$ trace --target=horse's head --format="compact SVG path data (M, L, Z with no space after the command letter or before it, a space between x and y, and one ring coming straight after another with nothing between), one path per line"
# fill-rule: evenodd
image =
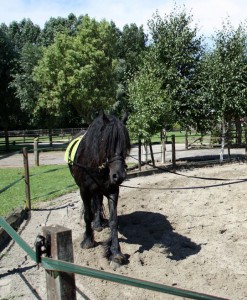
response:
M116 154L110 159L109 159L107 163L109 170L110 183L114 185L120 185L126 178L127 173L126 172L126 166L124 158L120 155Z
M78 148L77 161L80 164L92 169L100 170L101 175L111 185L120 185L126 177L126 169L125 160L129 153L130 149L130 141L128 131L125 125L127 118L127 116L120 120L114 116L104 114L99 116L92 122L87 131Z
M104 131L102 134L105 144L101 153L105 153L107 157L107 164L109 169L109 173L110 183L113 184L120 185L126 178L126 168L125 159L128 154L130 150L130 144L129 135L126 127L125 126L127 119L127 113L121 121L113 116L103 116L104 120Z

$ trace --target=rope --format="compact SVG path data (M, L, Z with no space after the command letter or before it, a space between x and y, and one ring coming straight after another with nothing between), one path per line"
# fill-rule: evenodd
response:
M245 181L246 179L247 178L231 179L221 178L203 177L188 175L182 174L175 171L173 171L166 169L163 167L159 167L147 162L148 163L141 161L141 163L146 164L151 167L158 170L169 173L179 176L190 178L205 180L224 181L230 181L234 180ZM130 155L128 156L138 161L134 156Z
M158 190L162 191L171 190L182 190L199 189L214 188L219 187L236 184L242 183L247 181L247 179L242 179L244 180L239 180L231 182L215 184L215 185L196 186L188 187L180 187L168 188L160 187L162 188L154 187L156 188L146 187L132 186L122 185L121 183L121 187L129 188L131 189L148 190Z

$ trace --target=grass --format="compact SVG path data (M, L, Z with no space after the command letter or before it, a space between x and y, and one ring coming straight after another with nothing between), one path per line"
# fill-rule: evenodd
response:
M175 135L175 139L176 143L184 144L185 142L185 131L168 131L166 134L168 143L171 142L171 136L174 135ZM161 143L161 140L160 133L156 133L158 134L153 135L151 139L152 143ZM138 143L138 140L136 139L131 139L131 143L136 144ZM199 134L198 135L199 137Z
M31 167L29 171L30 173L30 182L31 202L33 208L38 203L42 201L46 201L77 189L77 188L67 166L50 165L50 166ZM18 207L25 207L25 188L24 179L22 179L24 172L24 168L0 168L0 175L1 180L0 185L0 216L6 216L10 214L12 210Z

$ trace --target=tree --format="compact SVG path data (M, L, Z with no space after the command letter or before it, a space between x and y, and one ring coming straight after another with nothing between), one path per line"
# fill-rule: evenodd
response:
M0 29L0 127L4 128L7 148L8 148L8 134L7 134L9 127L14 127L18 123L19 103L15 98L12 90L9 85L11 81L11 71L14 67L15 53L13 49L13 46L5 33Z
M232 121L235 120L240 121L240 118L246 116L247 82L247 41L246 30L241 24L235 31L228 20L227 24L223 24L223 30L216 32L215 43L215 49L205 58L204 68L207 78L206 84L204 85L203 94L207 96L208 99L215 116L215 123L221 124L222 134L222 157L223 159L224 143L224 137L226 132L230 127Z
M153 48L155 53L154 68L156 68L156 73L162 81L162 89L166 91L166 101L171 102L171 107L177 121L183 126L188 127L192 124L197 123L198 119L194 123L192 118L198 118L197 114L192 115L192 111L199 109L194 104L194 97L196 90L198 64L202 54L202 38L197 36L197 27L193 29L191 25L192 21L192 16L187 14L186 10L177 11L176 6L174 10L171 14L161 18L158 13L149 22L150 31L154 47Z
M20 107L22 111L26 118L22 117L25 121L26 125L35 125L40 122L36 119L35 119L33 114L36 103L38 99L38 95L39 87L37 83L33 79L33 70L35 66L37 66L39 60L42 56L42 49L41 47L31 43L26 43L21 50L20 57L18 61L19 70L13 76L13 81L9 84L15 91L16 98L20 100Z
M155 69L153 66L152 53L150 49L151 54L147 52L143 60L143 64L141 70L128 82L128 92L130 112L130 116L128 122L128 126L131 132L148 143L150 140L152 135L162 130L165 124L169 119L170 103L166 101L167 97L166 92L162 87L163 82L161 78L158 77Z
M39 97L36 108L36 113L43 111L50 115L52 119L61 117L67 111L69 106L73 106L84 122L89 122L95 112L104 109L109 109L113 104L115 100L115 93L116 89L114 67L114 37L109 23L104 20L100 22L85 16L80 27L76 36L70 36L64 33L57 34L53 44L44 50L44 55L37 66L34 71L34 78L40 87Z
M141 63L142 57L144 52L147 48L147 35L145 34L142 26L138 27L136 24L132 23L132 24L123 26L123 31L116 30L117 44L117 59L116 73L118 86L117 90L116 101L114 109L114 114L119 114L126 109L128 100L127 93L127 82L138 70Z
M20 52L23 46L27 43L37 44L39 39L41 30L39 26L38 25L34 25L32 21L30 19L26 19L24 18L23 20L19 22L15 21L11 22L9 26L8 27L4 24L1 25L1 27L5 32L15 47L15 51Z
M30 84L32 80L31 75L30 66L32 66L38 52L36 53L40 32L41 31L39 26L34 24L30 19L24 19L19 22L15 21L11 22L9 26L4 25L6 24L1 24L1 27L9 41L11 41L11 45L14 58L10 61L11 65L9 78L8 87L12 94L12 101L10 101L10 107L14 108L13 109L13 114L17 107L19 113L18 115L18 128L24 124L26 126L30 124L29 119L29 108L23 110L26 106L27 101L26 99L28 95L34 101L33 95L35 94L36 87ZM27 54L28 53L27 49L32 49L31 53ZM29 94L32 93L32 96Z
M125 71L123 75L122 81L124 82L132 76L138 69L139 65L141 62L142 54L146 49L147 39L147 35L144 33L143 26L138 27L136 24L132 23L132 24L124 26L118 40L118 58L123 61L124 60L126 64Z
M69 14L67 18L60 17L56 18L52 17L46 22L40 36L40 41L42 45L46 47L54 43L55 38L56 34L60 33L64 33L73 36L77 35L78 27L82 22L83 16L79 16L78 18L72 13L70 14Z
M227 121L229 121L233 118L238 118L244 115L246 110L246 105L247 87L246 89L247 77L246 73L247 69L247 40L246 29L240 25L235 31L228 21L227 25L224 25L222 31L217 32L215 40L216 40L216 47L209 57L208 61L209 83L211 88L213 100L214 109L218 111L218 117Z

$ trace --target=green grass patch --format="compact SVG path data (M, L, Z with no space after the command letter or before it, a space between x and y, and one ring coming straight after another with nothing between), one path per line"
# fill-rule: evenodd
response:
M67 166L50 165L48 166L30 167L30 187L32 208L40 202L50 200L54 198L77 189L74 181ZM25 207L25 185L23 177L24 173L24 168L0 168L0 175L1 180L0 185L0 216L6 216L10 214L12 210L18 207Z
M13 152L22 151L22 148L25 147L29 150L27 151L32 151L33 149L34 137L25 137L25 138L16 136L18 137L9 137L9 148L7 152L6 149L5 140L4 138L0 138L0 153L6 153ZM54 143L58 142L61 143L68 143L71 138L71 135L67 135L65 136L53 136L52 141ZM39 144L39 148L42 148L42 143L49 143L49 137L47 136L42 136L38 138Z
M166 134L168 143L172 141L171 140L172 135L175 135L175 139L176 143L181 143L181 144L185 143L185 131L168 131ZM160 133L156 133L158 134L153 135L151 139L151 142L154 143L161 143L161 137ZM137 138L133 139L135 138L131 139L131 143L133 144L137 144L138 143L138 139ZM142 141L143 143L143 140Z
M185 131L168 131L166 134L167 138L167 142L171 142L172 140L172 135L175 135L175 143L182 144L186 143L185 142Z

